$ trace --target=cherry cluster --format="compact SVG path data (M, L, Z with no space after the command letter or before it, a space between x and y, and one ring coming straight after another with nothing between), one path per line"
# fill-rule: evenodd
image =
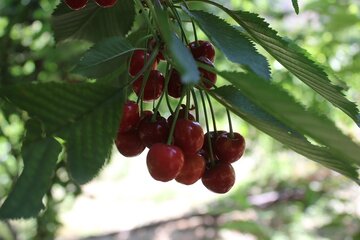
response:
M189 86L182 84L180 76L176 69L171 68L167 80L157 68L160 61L165 61L164 48L160 47L155 59L151 62L151 52L156 44L162 46L152 39L148 43L148 51L135 49L129 63L129 75L133 77L132 88L138 98L138 102L129 100L124 104L122 117L115 143L120 153L127 157L134 157L143 152L145 148L150 148L147 157L147 165L150 175L156 180L166 182L174 179L178 182L189 186L201 179L204 186L215 193L227 193L235 183L235 173L231 164L239 159L243 155L245 147L245 140L239 133L222 131L209 131L205 134L200 124L191 112L194 108L181 104L183 97L189 93ZM209 41L196 41L187 45L193 56L197 61L212 67L215 55L215 49ZM180 98L176 111L171 113L166 119L160 113L156 107L153 111L145 110L140 110L142 102L153 101L160 98L160 103L164 94L176 99ZM216 74L206 70L200 67L201 81L195 88L206 91L214 86L216 82ZM145 71L147 62L150 69Z
M79 10L83 8L87 5L88 1L89 0L64 0L67 5L73 10ZM112 7L118 1L116 0L95 0L96 3L101 7L107 8L108 7Z

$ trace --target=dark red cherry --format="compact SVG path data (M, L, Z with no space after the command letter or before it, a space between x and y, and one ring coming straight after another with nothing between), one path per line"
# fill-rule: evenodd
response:
M165 48L164 44L162 44L161 43L159 52L156 57L158 61L164 61L165 59L165 58L162 52L163 52ZM156 40L155 38L151 38L148 43L148 47L151 52L155 47L157 43L156 44Z
M178 182L186 185L190 185L193 184L201 178L205 170L205 160L202 155L198 154L188 155L186 155L184 159L184 164L179 174L175 179Z
M166 182L176 178L184 164L184 156L182 150L178 147L165 144L161 143L155 143L150 149L147 155L147 165L150 175L156 180Z
M166 143L169 133L169 128L166 119L158 115L154 122L152 120L152 115L148 115L143 118L140 123L138 128L139 136L144 145L149 148L156 143Z
M208 189L216 193L225 193L229 191L233 186L235 182L235 172L233 168L230 163L219 161L213 165L213 166L208 169L206 169L204 175L203 173L202 181L203 185Z
M206 132L204 136L204 141L202 149L209 155L210 155L209 142L209 138L210 138L213 154L215 154L215 143L217 136L218 136L223 133L226 133L226 131L221 130L216 132L214 131Z
M150 54L143 50L135 50L130 60L129 74L132 76L134 76L140 72L144 66L147 60L148 61L150 57ZM154 61L153 66L152 64L152 69L156 69L157 67L157 61Z
M96 3L100 6L105 8L114 6L117 1L118 0L95 0Z
M215 84L217 79L217 75L202 68L199 68L200 73L201 77L201 83L208 89L212 88ZM196 60L198 61L208 65L212 67L214 67L213 63L208 59L205 57L200 57Z
M118 150L123 156L128 157L133 157L138 155L142 153L145 148L144 144L142 142L139 137L138 132L135 130L131 130L131 131L123 133L118 132L115 142L116 146Z
M184 154L189 155L197 153L201 148L203 145L204 139L204 135L203 130L201 126L198 122L192 121L188 119L178 119L175 126L174 135L174 141L175 145L179 147L183 150Z
M81 9L85 7L88 1L89 0L64 0L65 2L68 6L70 8L73 10L77 10Z
M178 119L183 119L185 118L186 110L187 112L186 107L187 106L182 106L182 109L179 110ZM171 126L174 118L174 117L175 112L174 114L170 115L167 120L168 121L168 125ZM188 113L188 119L192 121L195 121L195 117L189 112Z
M163 91L164 85L164 81L165 81L164 77L160 71L156 70L151 70L148 78L146 82L143 96L143 100L145 101L149 101L154 100L160 97ZM143 76L141 76L134 82L132 87L133 87L134 92L139 96L141 92L141 88L143 83Z
M174 69L172 69L169 80L168 87L168 93L171 97L176 98L180 98L182 93L182 85L180 76L178 72Z
M216 141L215 142L215 152L221 162L222 161L232 163L240 159L244 152L245 148L245 140L243 136L238 133L234 132L232 137L230 133L223 133L217 137Z
M196 59L200 57L204 57L208 58L211 62L214 62L215 54L215 50L213 45L208 41L199 40L199 41L196 42L196 41L190 43L189 46L193 56Z
M123 108L123 112L119 129L119 132L123 133L135 128L136 127L138 123L140 118L139 111L139 107L137 103L133 101L128 100L124 105Z

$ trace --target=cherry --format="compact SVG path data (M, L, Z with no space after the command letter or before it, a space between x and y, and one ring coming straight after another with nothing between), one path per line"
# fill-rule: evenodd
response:
M196 59L200 57L204 57L208 58L211 62L213 62L215 57L215 50L213 45L208 41L198 40L197 42L195 41L190 43L189 46L193 56Z
M89 0L65 0L65 2L68 6L70 8L73 10L77 10L81 9L85 7L88 1Z
M145 116L141 121L139 125L138 132L139 130L139 136L144 145L149 148L156 143L165 143L167 140L169 134L169 130L168 125L166 119L162 117L158 114L155 121L154 122L150 121L152 120L152 115Z
M178 119L175 126L174 135L174 139L175 145L181 148L186 155L194 154L198 152L201 148L203 145L204 139L204 135L203 130L201 126L198 122L192 121L188 119Z
M235 172L233 168L230 163L219 161L217 161L213 166L208 169L206 169L204 174L202 177L202 182L205 187L210 190L216 193L225 193L229 191L233 186L235 182Z
M162 45L161 43L159 52L156 57L158 61L164 61L165 59L164 55L163 55L162 51L164 51L165 47L163 43ZM151 38L148 43L148 47L150 50L151 52L154 49L157 43L155 38Z
M174 69L172 69L169 80L168 87L168 93L171 97L176 98L180 98L182 93L182 85L180 76L178 72Z
M205 170L205 161L202 155L198 154L188 155L186 155L184 160L184 164L179 174L175 179L178 182L186 185L190 185L194 183L199 180L202 176Z
M135 50L130 60L130 63L129 72L131 76L134 76L141 71L145 64L145 62L149 60L150 56L150 54L143 50ZM157 67L157 61L154 61L153 66L152 64L152 69L156 69Z
M138 132L135 130L131 130L131 131L123 133L118 132L115 142L116 145L119 152L123 155L127 157L133 157L138 155L142 153L145 148L139 137Z
M148 78L146 82L143 96L143 100L145 101L149 101L154 100L160 97L163 91L165 78L164 77L160 71L156 70L151 70ZM143 76L141 76L134 82L132 87L133 87L134 92L139 96L141 92L141 89L143 81Z
M217 79L217 75L202 68L199 68L200 74L202 79L201 83L208 89L212 88L215 84ZM212 67L214 67L213 63L207 58L205 57L200 57L196 60L198 61L208 65Z
M98 5L105 8L114 6L117 1L118 0L95 0Z
M124 105L123 108L123 112L121 121L119 129L119 132L123 133L135 128L138 123L140 118L139 113L139 108L138 104L133 101L128 100Z
M185 106L182 106L182 109L179 110L178 119L184 119L185 117L185 115L186 111L187 111ZM168 125L171 126L174 118L175 113L171 115L170 115L167 120L168 121ZM190 113L188 111L188 119L192 121L195 121L195 117Z
M222 161L232 163L240 159L244 152L245 148L245 140L243 136L238 133L234 132L232 137L230 133L223 133L219 135L216 139L215 144L215 152L221 162Z
M173 146L161 143L155 143L150 149L147 155L147 165L150 175L156 180L166 182L171 180L175 178L179 173L184 163L184 157L183 153L179 147Z

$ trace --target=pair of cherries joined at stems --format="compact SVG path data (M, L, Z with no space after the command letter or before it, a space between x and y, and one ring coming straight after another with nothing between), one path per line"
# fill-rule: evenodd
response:
M73 10L79 10L83 8L87 5L88 1L89 0L64 0L65 3ZM95 0L96 3L100 6L105 8L114 6L117 1L118 0Z
M186 185L190 185L201 179L205 187L214 192L219 193L225 193L231 189L235 182L235 173L231 164L239 159L243 154L245 146L244 138L239 133L233 133L233 137L225 131L211 132L204 134L202 128L199 123L195 121L193 115L189 113L186 120L185 113L186 109L180 109L173 136L173 145L166 144L169 132L169 125L173 123L174 116L170 115L167 120L158 114L152 122L153 113L150 111L146 111L140 116L138 105L133 101L129 101L124 104L123 115L115 142L118 149L121 154L127 157L133 157L138 155L144 151L145 147L150 148L147 157L147 165L150 175L156 180L166 182L174 179L178 182ZM211 145L215 156L214 162L210 160L210 152L208 139L210 139Z

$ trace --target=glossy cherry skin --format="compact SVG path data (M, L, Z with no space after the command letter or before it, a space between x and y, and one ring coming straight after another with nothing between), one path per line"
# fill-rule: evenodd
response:
M214 86L217 80L217 75L202 68L199 68L200 73L201 77L201 84L202 84L206 87L204 88L210 89ZM213 63L207 58L205 57L200 57L196 60L198 61L208 65L212 67L214 67Z
M132 130L127 132L123 133L118 132L115 142L116 146L118 150L123 156L128 157L133 157L138 155L142 153L145 148L144 144L142 142L139 137L138 133L136 130Z
M181 79L179 73L174 69L172 69L169 80L168 87L168 93L171 97L176 98L180 98L182 93L182 88L183 84L181 83Z
M70 8L73 10L77 10L81 9L85 7L88 1L89 0L65 0L65 2L68 6Z
M161 143L155 143L150 149L147 155L147 165L150 175L156 180L166 182L176 178L184 164L184 157L183 153L181 149L175 146Z
M151 70L148 78L146 82L143 96L143 100L145 101L149 101L157 99L160 97L163 91L164 87L164 83L165 79L161 72L157 70ZM135 93L139 96L141 92L141 89L143 81L143 76L141 76L134 82L132 86Z
M211 191L215 192L216 193L225 193L229 191L233 186L235 182L235 172L233 168L230 163L219 161L213 165L213 166L208 169L206 169L202 177L202 182L205 187Z
M213 45L208 41L199 40L196 42L197 41L192 42L189 44L190 50L194 58L197 59L200 57L204 57L208 58L211 62L214 62L215 56L215 49Z
M231 133L223 133L218 136L215 142L215 152L221 162L222 161L232 163L240 159L244 152L245 148L245 140L243 136L238 133L234 132L232 138L230 134Z
M139 107L137 103L133 101L128 100L124 105L123 108L123 112L120 124L119 131L119 132L123 133L135 128L137 125L140 119L139 111Z
M140 72L144 66L146 61L148 61L150 57L150 54L145 51L141 50L135 50L130 60L129 74L132 76L134 76ZM152 69L156 69L157 67L157 61L154 61L153 66L152 64Z
M100 6L105 8L114 6L117 1L118 0L95 0L96 3Z
M190 185L193 184L199 180L202 176L205 170L205 166L206 166L204 157L201 155L197 153L198 154L189 155L185 155L184 164L179 174L175 179L178 182L186 185Z
M204 135L203 130L201 126L198 122L192 121L188 119L178 119L175 126L174 135L174 141L175 145L179 147L183 150L184 154L189 155L197 153L201 148L203 145L204 139Z
M158 115L154 123L152 120L152 115L148 115L143 118L140 123L138 128L139 136L141 140L145 146L150 148L153 145L157 143L166 143L169 133L169 128L166 119Z

